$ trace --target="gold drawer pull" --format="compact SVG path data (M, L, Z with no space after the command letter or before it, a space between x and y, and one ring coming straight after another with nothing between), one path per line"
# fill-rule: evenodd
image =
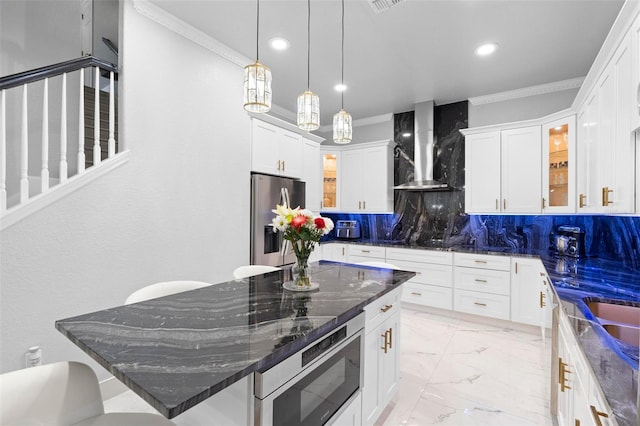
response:
M542 272L540 272L540 276L544 277L546 274Z
M384 338L384 344L381 348L384 352L386 355L388 348L388 330L386 330L384 334L383 334L380 336Z
M612 193L613 191L614 190L607 188L609 187L603 187L602 190L602 206L608 206L608 205L613 203L613 201L610 201L609 198L609 193Z
M418 292L412 292L409 294L417 296L421 296L422 294Z
M384 306L381 309L381 311L384 313L390 310L393 306L392 304L390 305L388 304Z
M600 417L602 417L609 418L608 414L597 410L595 406L591 405L590 406L591 412L595 422L597 426L602 426L602 421L601 423Z
M487 306L485 303L475 302L474 303L475 305L482 306Z
M585 194L580 194L579 197L579 208L584 208L586 205L586 198L587 198Z
M547 305L546 304L544 301L545 297L545 295L541 290L540 292L539 302L540 308L542 308Z
M370 253L370 250L361 250L362 253Z
M561 392L563 392L567 389L571 389L571 387L565 383L567 379L565 375L567 373L573 373L565 367L569 365L568 364L563 362L561 357L558 358L559 366L558 373L559 371L558 384L559 382Z
M487 283L487 280L481 279L475 279L475 282L486 283Z
M389 328L388 332L389 334L389 348L392 349L393 341L392 328Z
M480 263L485 264L488 262L485 260L474 260L475 263Z

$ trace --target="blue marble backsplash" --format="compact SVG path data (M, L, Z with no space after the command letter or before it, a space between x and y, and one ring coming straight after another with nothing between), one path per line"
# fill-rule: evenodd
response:
M625 266L640 272L640 217L621 216L543 215L471 215L461 214L444 224L445 233L437 233L428 230L440 228L437 205L435 209L425 208L419 218L407 218L398 213L390 214L351 214L322 212L333 220L358 220L361 228L361 239L371 242L380 242L431 247L471 246L481 250L543 250L551 248L558 226L568 225L581 227L585 232L585 251L587 257L621 261ZM439 193L424 193L423 198L434 196ZM335 238L332 233L325 238L331 240ZM411 227L407 233L407 226Z

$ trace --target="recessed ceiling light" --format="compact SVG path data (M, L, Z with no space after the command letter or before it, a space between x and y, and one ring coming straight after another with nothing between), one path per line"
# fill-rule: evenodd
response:
M290 47L290 42L286 39L280 37L270 38L269 43L273 49L281 51L286 50Z
M344 84L336 84L334 87L335 90L339 92L342 92L347 90L347 86Z
M406 138L411 136L411 133L409 132L405 132L407 133L403 133L402 136Z
M493 53L497 50L498 46L496 43L487 43L480 46L476 49L475 53L480 56L485 56L489 55Z

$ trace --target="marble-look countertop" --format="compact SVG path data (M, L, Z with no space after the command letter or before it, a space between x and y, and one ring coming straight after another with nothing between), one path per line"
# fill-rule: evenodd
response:
M544 265L555 292L561 301L560 306L569 317L576 337L586 358L620 425L638 426L638 347L624 344L610 336L588 308L587 303L591 301L613 301L617 303L640 306L640 273L627 268L620 262L595 258L580 258L560 257L548 250L514 249L507 247L490 247L478 248L471 246L423 246L409 245L394 241L390 242L365 240L335 240L323 244L340 243L369 245L443 251L540 258Z
M168 418L172 418L255 371L263 372L320 337L361 313L364 307L414 276L413 272L388 270L322 261L310 265L311 281L319 283L319 290L307 293L295 293L283 290L281 284L291 278L290 268L240 280L231 281L131 305L121 306L57 321L56 328L110 372Z

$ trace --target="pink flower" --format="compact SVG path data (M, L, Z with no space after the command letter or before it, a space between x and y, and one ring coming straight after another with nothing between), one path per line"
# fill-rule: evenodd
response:
M292 218L291 224L298 232L302 226L307 222L307 217L303 215L297 215Z
M316 217L314 220L315 227L318 229L324 229L326 225L324 219L321 217Z

